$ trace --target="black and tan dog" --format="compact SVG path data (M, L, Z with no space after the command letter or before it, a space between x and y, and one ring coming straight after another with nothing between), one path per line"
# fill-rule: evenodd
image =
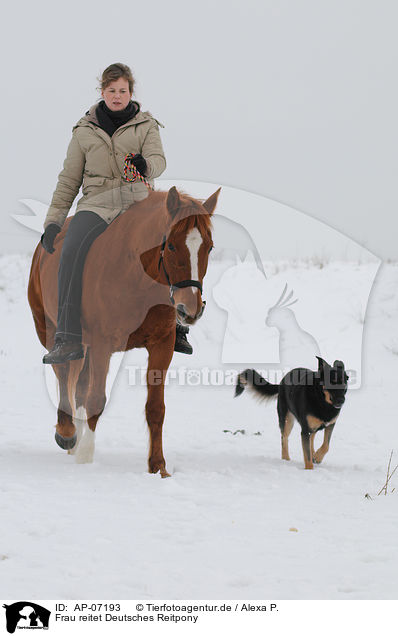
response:
M247 369L238 375L235 396L241 395L246 386L252 390L259 399L267 399L278 396L277 407L282 443L282 459L289 460L288 438L296 418L301 427L301 435L305 466L306 469L313 469L313 462L320 463L329 449L329 443L335 423L345 400L348 378L342 361L336 360L332 366L317 355L319 371L315 372L305 368L295 368L285 375L279 385L270 383L254 370ZM324 441L318 450L314 453L314 439L316 432L324 429Z

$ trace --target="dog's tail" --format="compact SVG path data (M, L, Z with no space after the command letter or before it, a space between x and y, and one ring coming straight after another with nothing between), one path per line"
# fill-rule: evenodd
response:
M235 390L235 397L236 397L242 394L246 387L253 391L258 399L262 400L269 399L277 396L279 389L279 385L270 383L266 380L258 373L253 369L246 369L246 370L238 374Z

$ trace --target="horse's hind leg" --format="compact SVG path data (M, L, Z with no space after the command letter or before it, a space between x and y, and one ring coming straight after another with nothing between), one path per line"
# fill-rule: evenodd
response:
M98 420L104 409L106 401L106 397L105 390L111 352L103 349L103 347L92 344L89 351L89 362L86 377L83 373L77 395L78 402L84 402L87 418L87 422L84 426L84 431L76 451L75 455L77 463L91 463L94 457L95 443L95 431ZM83 403L78 405L83 406Z
M76 386L75 399L76 409L83 408L85 409L89 384L89 353L91 349L87 348L83 367L80 372Z
M76 444L69 452L71 454L75 454L84 433L87 427L87 415L85 410L89 383L89 348L87 348L83 367L80 372L77 380L75 392L75 414L73 420L76 427L76 433L77 437Z

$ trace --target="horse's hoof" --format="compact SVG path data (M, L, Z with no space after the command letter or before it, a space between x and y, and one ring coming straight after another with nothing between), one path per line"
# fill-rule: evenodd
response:
M69 450L73 448L76 444L77 440L77 434L70 438L65 438L61 436L58 432L55 432L55 438L56 442L61 448L65 450Z
M149 464L148 467L148 472L152 474L155 474L160 473L161 477L164 478L171 477L171 476L166 469L163 462L160 466L159 463L153 464Z

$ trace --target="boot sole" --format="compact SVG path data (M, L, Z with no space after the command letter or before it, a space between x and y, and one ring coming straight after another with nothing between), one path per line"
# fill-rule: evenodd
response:
M43 364L59 364L70 361L81 359L84 357L84 352L82 351L80 352L71 353L65 356L61 359L50 359L45 355L42 360Z
M193 349L187 349L179 348L175 348L174 351L177 352L184 354L191 355L193 353Z

